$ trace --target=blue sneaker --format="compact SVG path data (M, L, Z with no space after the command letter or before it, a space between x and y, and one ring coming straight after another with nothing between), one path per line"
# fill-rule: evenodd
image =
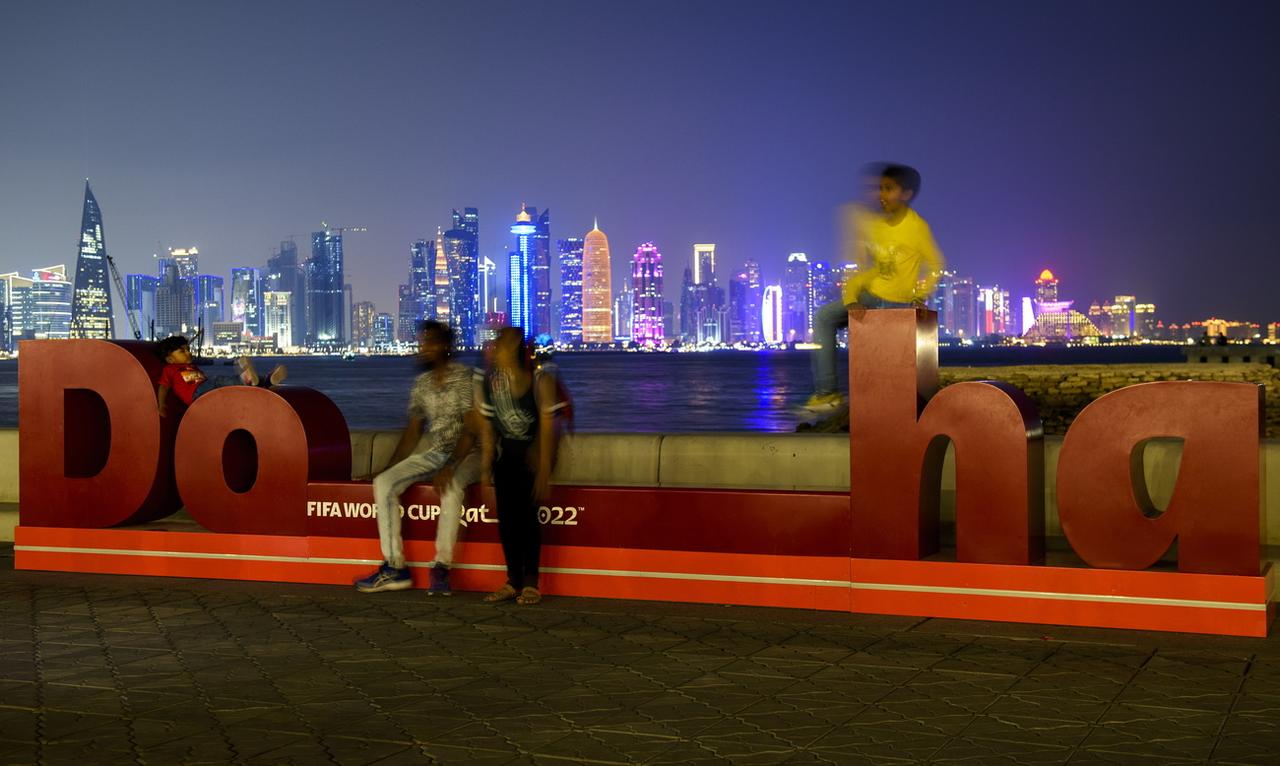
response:
M395 569L384 562L378 569L368 576L355 581L355 586L358 591L365 593L407 589L412 587L412 580L408 568Z
M428 595L436 595L449 596L452 594L449 577L449 567L438 563L429 570L430 580L430 586L428 591Z

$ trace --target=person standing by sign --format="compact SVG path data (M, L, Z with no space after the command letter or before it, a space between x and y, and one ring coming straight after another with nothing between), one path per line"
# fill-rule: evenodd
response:
M843 223L846 228L845 239L858 268L845 280L841 300L828 303L815 312L814 341L819 345L814 358L814 393L801 409L818 416L840 409L847 402L836 390L836 332L847 325L850 310L921 306L932 293L944 266L942 255L925 220L912 208L921 187L920 174L913 168L903 165L888 164L871 169L867 176L876 186L878 211L863 203L851 205Z
M449 573L460 523L465 487L479 479L480 461L475 434L464 425L473 405L477 371L454 361L454 332L447 325L429 320L420 326L418 358L427 371L418 376L410 393L409 421L389 462L390 467L373 478L373 488L383 563L373 573L354 582L357 590L367 593L411 588L412 582L404 556L399 497L412 484L434 478L441 497L437 526L435 563L430 572L430 594L451 595Z
M558 400L556 383L552 374L536 374L530 350L519 328L506 327L500 330L493 346L491 366L484 379L477 407L489 426L481 429L486 465L491 463L499 523L499 533L506 563L508 580L502 587L485 597L489 603L515 599L520 605L540 603L539 576L541 540L541 526L538 516L539 501L547 497L554 460L557 411L565 405Z

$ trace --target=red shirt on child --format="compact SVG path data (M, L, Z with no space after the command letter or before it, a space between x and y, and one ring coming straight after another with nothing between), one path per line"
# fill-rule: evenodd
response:
M187 405L191 405L197 386L206 380L206 376L193 364L166 364L159 379L159 385L168 387Z

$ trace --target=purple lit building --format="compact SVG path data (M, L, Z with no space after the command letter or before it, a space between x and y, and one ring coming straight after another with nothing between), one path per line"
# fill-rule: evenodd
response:
M632 260L632 278L633 304L632 339L637 344L651 346L663 345L664 338L662 289L663 285L662 255L651 241L639 246Z

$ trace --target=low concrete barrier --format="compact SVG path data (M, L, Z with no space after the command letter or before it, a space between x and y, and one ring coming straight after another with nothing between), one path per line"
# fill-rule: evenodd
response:
M717 434L615 434L581 433L566 437L554 480L561 484L607 486L644 486L847 491L849 484L848 438L842 434L729 433ZM12 541L17 505L18 496L18 442L16 429L0 429L0 541ZM1143 456L1144 471L1151 496L1157 507L1163 507L1171 497L1181 453L1180 440L1161 440L1148 443ZM1266 545L1280 545L1280 440L1268 439L1263 442L1262 532ZM383 471L399 439L399 432L352 431L353 478ZM1055 498L1056 468L1062 437L1046 437L1046 534L1061 536ZM953 523L955 481L953 453L949 448L942 479L942 516L944 529Z

